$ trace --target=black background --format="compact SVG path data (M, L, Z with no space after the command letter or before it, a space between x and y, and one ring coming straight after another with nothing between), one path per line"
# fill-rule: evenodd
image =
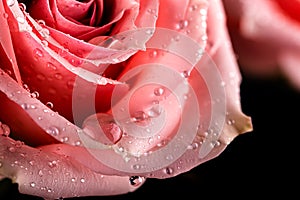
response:
M88 199L93 200L99 199L104 200L138 199L168 197L181 197L199 199L235 198L242 199L257 199L264 198L271 199L275 198L284 199L297 199L297 194L299 189L299 172L300 168L296 166L299 159L298 148L300 147L298 138L300 122L300 91L296 91L284 80L260 80L244 76L241 87L241 99L243 112L252 117L254 131L239 136L230 144L220 156L200 165L189 172L173 178L163 180L147 179L143 186L134 192L125 195L104 197L83 197L73 199L80 200ZM11 184L10 179L6 179L0 183L0 199L23 200L41 200L41 198L20 194L18 192L16 184Z

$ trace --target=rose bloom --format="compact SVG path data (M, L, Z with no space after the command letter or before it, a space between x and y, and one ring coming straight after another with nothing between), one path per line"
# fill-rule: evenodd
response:
M271 78L278 77L283 78L296 88L300 90L300 72L298 64L300 61L300 38L299 34L300 30L300 0L257 0L253 1L247 0L223 0L228 21L228 25L233 44L234 49L237 55L243 71L249 76L260 78Z
M244 114L241 109L239 89L241 78L226 28L223 6L221 0L183 0L179 1L165 0L114 0L110 1L92 0L86 1L64 0L45 0L29 1L3 0L0 4L1 41L0 102L0 174L18 184L19 192L49 199L88 196L102 196L122 194L134 191L142 185L147 178L170 178L186 172L199 165L219 155L236 136L252 130L251 118Z

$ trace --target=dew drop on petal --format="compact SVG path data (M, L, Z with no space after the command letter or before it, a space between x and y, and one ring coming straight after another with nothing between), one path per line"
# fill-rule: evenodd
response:
M162 96L163 95L165 91L164 88L160 87L158 88L157 88L154 90L154 94L157 96Z
M0 135L7 136L10 134L10 129L7 125L3 124L0 122Z
M155 50L149 52L149 57L151 58L155 58L158 54L159 53Z
M62 80L63 78L62 74L58 73L57 73L53 76L58 80Z
M38 48L37 48L33 50L33 55L34 53L35 58L39 58L43 57L43 53L42 50L41 50Z
M26 11L26 5L24 3L20 3L18 4L21 11Z
M54 107L53 103L51 102L47 102L46 105L47 106L51 109Z
M180 20L176 25L176 29L182 29L186 28L189 24L188 20Z
M34 188L36 185L36 183L35 182L31 182L30 185L30 187Z
M185 78L188 78L190 75L190 71L185 70L185 71L182 72L182 76Z
M42 170L39 170L38 173L38 174L41 178L44 174Z
M173 169L169 167L165 168L164 167L163 172L168 175L174 174L173 173Z
M80 180L81 183L84 183L85 181L84 177L83 179L82 177Z
M135 187L139 186L144 182L144 178L140 176L131 176L129 179L130 183L132 186L137 186Z
M4 163L0 162L0 168L4 165L2 164Z
M33 92L29 95L33 98L38 98L39 97L39 93L36 91Z
M56 136L60 134L60 132L58 128L54 126L50 126L46 131L47 133L52 135Z

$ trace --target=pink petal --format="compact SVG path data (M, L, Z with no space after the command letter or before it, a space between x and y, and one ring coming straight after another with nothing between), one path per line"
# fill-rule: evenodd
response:
M0 13L2 17L0 19L1 32L0 37L0 43L2 48L0 50L1 59L3 63L3 64L7 69L8 70L13 70L14 74L13 75L20 84L22 82L19 69L18 68L13 46L12 44L11 35L9 29L8 22L7 24L7 19L10 15L5 11L4 7L6 7L6 1L4 1L0 3ZM7 56L2 56L2 55L6 55Z
M113 107L110 113L120 127L125 133L118 142L109 149L100 149L101 141L85 141L85 146L91 154L78 151L74 159L94 169L99 161L112 169L105 169L105 173L141 175L145 177L160 178L172 177L190 170L196 166L221 154L226 147L238 135L252 130L251 118L245 115L241 110L239 89L241 81L241 77L226 28L224 12L221 2L216 0L209 3L208 12L208 39L206 48L207 52L203 54L200 60L191 60L185 61L177 55L171 54L177 52L163 52L163 46L157 51L152 49L137 53L129 61L120 79L125 81L129 86L127 93L118 92L118 86L115 94L123 94L119 96L112 96ZM154 102L160 102L157 104L162 111L158 109L155 115L150 116L147 109L156 108ZM72 157L72 150L65 147L62 153ZM185 70L189 70L192 62L198 62L189 75ZM169 45L173 37L165 39L162 35L162 41ZM149 42L153 45L158 37L154 34L153 38ZM183 75L187 76L189 82L185 85ZM186 93L186 103L182 103L177 99L184 99ZM157 29L156 34L166 33ZM182 40L189 40L178 33ZM190 52L193 52L192 46L188 45ZM89 158L90 162L86 163L85 158ZM97 126L96 120L95 125L89 124L89 126ZM200 42L197 47L202 47ZM92 162L91 156L95 158Z
M241 0L237 1L231 0L224 0L224 4L227 12L229 27L233 44L243 71L244 71L251 76L265 78L263 77L284 76L288 79L295 80L291 73L283 73L281 72L290 71L284 68L289 68L289 62L285 63L283 57L291 55L291 57L300 52L300 44L299 35L300 29L299 22L287 16L287 10L283 11L278 5L276 1L258 1ZM294 81L291 81L298 87L298 83ZM263 10L263 12L257 12L257 10ZM295 7L297 7L298 3L295 3Z
M63 16L67 18L70 18L79 22L83 19L87 17L89 17L89 11L93 5L95 1L91 0L87 2L82 2L74 0L61 0L56 2L58 10L61 14ZM103 14L103 10L100 8L102 7L101 5L98 13L100 16ZM98 1L100 6L103 2L102 0ZM36 13L40 15L43 13Z
M41 197L48 199L53 199L86 196L100 196L124 194L136 190L143 182L143 178L139 178L141 182L132 185L129 176L109 176L97 173L94 172L77 162L71 158L42 150L32 148L19 141L15 141L7 137L2 136L0 139L0 174L12 179L13 182L18 184L20 192Z

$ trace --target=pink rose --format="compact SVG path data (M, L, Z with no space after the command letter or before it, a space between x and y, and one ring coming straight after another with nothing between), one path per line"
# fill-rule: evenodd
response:
M291 0L287 1L283 0L258 0L254 1L246 0L223 0L228 20L228 25L233 44L234 49L237 54L239 63L240 63L243 71L248 75L261 78L284 77L296 88L300 89L300 72L298 64L300 61L300 35L299 37L300 27L299 23L300 21L299 13L300 9L300 2L297 0Z
M1 40L0 102L0 122L0 175L10 178L18 184L21 193L39 196L48 199L84 196L102 196L122 194L136 190L148 178L170 178L186 172L202 163L219 155L236 136L252 130L251 118L245 115L241 110L239 89L241 78L226 29L224 12L221 0L184 0L179 3L170 0L158 1L137 0L93 1L53 0L24 1L20 4L15 0L3 0L0 5Z

